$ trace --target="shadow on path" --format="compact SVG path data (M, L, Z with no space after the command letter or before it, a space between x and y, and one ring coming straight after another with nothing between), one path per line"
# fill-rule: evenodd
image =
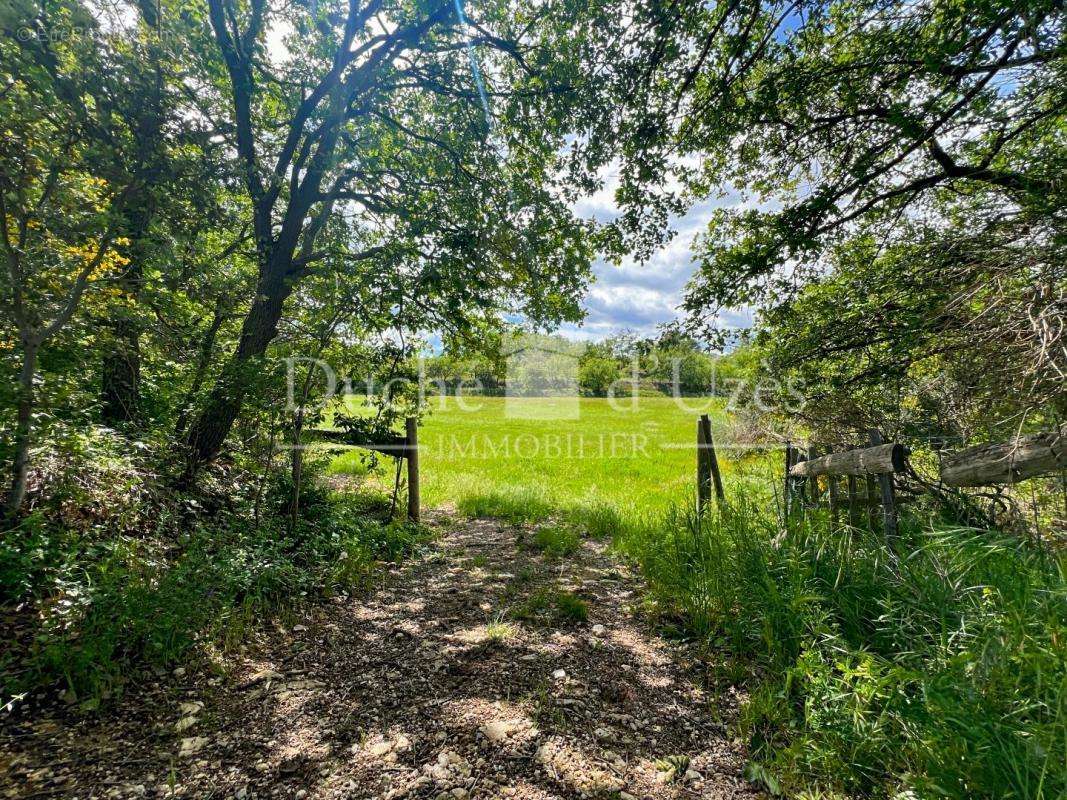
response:
M362 598L342 598L311 610L292 629L263 631L221 678L201 674L177 677L157 691L128 696L112 710L90 719L39 718L19 721L0 734L0 797L88 797L491 798L736 798L757 796L741 777L742 753L726 734L726 722L736 714L736 696L706 698L693 679L699 666L683 649L658 638L630 613L636 581L595 542L585 542L579 555L556 563L516 545L518 529L490 520L455 521L440 515L431 520L441 535L420 559L392 569L377 589ZM580 623L514 618L527 599L546 589L571 592L587 601L588 620ZM673 774L656 767L669 757L677 767Z

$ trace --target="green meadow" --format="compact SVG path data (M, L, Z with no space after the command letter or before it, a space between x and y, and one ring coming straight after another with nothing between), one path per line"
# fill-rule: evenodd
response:
M684 506L694 502L696 421L703 412L710 415L717 441L728 440L728 420L721 398L637 397L619 398L554 398L434 397L420 429L420 467L423 501L427 506L453 508L474 516L499 516L517 523L557 517L581 523L593 533L608 535L623 520L630 525L662 513L673 505ZM725 448L720 457L725 479L732 484L767 473L764 460ZM364 450L352 449L332 459L329 469L334 474L367 475L369 458ZM379 464L368 476L371 482L389 484L391 459L378 459ZM360 398L349 398L349 409L359 409Z

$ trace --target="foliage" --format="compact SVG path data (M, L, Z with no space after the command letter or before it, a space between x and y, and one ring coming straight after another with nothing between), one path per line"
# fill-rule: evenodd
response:
M702 274L689 299L689 310L710 321L718 306L782 298L818 274L818 250L836 235L849 236L851 221L893 223L945 193L998 196L1009 214L1014 208L1045 216L1062 206L1062 185L1055 179L1063 165L1063 15L1057 3L1033 2L1007 6L977 2L877 3L864 0L827 0L813 3L683 4L666 9L642 8L655 34L637 33L630 64L648 66L633 108L648 104L632 124L644 126L642 138L624 163L622 197L635 207L641 205L640 190L670 174L696 197L731 187L781 202L781 208L738 208L720 213L709 231ZM700 156L700 170L676 155ZM796 270L775 270L789 261L797 264Z
M4 141L0 155L4 271L0 276L0 364L7 375L0 399L3 455L14 476L8 495L9 517L33 503L31 453L60 424L103 423L189 448L160 454L161 466L189 486L198 467L220 455L239 460L271 437L301 438L304 411L281 410L288 358L327 358L336 370L354 365L386 374L420 347L422 334L435 330L475 352L501 335L503 315L518 313L535 326L576 319L593 252L593 226L572 214L568 175L581 184L589 169L563 146L576 127L578 94L568 89L591 54L576 46L587 12L568 1L521 21L499 4L481 5L459 20L455 3L292 6L261 0L95 6L74 0L9 4L2 11ZM310 402L324 394L328 381L300 365L292 406ZM466 50L473 29L481 38Z
M1061 556L1001 534L907 519L898 540L890 544L879 532L849 529L830 532L825 519L807 517L780 536L775 516L741 500L699 520L690 512L674 511L662 522L623 539L619 545L642 565L658 613L701 641L726 648L731 658L723 678L752 674L742 726L755 756L785 793L821 792L890 798L910 789L920 796L1055 798L1066 790L1062 756L1067 741L1067 661L1060 645L1067 616L1067 589Z
M1062 379L1067 372L1067 353L1057 342L1067 277L1060 268L1064 239L1046 227L1009 221L974 228L964 217L954 219L951 234L919 224L902 225L911 239L886 248L870 238L853 239L832 250L827 274L807 286L795 300L765 312L756 338L766 350L770 370L803 384L806 400L802 413L806 422L831 441L843 431L876 427L911 441L935 437L945 442L1005 439L1021 427L1051 428L1067 411Z
M619 115L628 147L621 149L620 236L648 249L670 234L669 216L715 196L723 202L694 246L701 264L685 299L688 331L717 341L731 334L718 325L722 310L745 305L757 311L758 344L769 354L769 377L777 381L802 378L811 390L802 420L824 436L874 426L920 439L1004 438L1018 426L1046 426L1064 415L1064 241L1065 89L1064 12L1058 3L818 1L809 2L641 4L616 93L629 98Z
M592 356L581 359L578 374L578 384L581 391L584 395L599 397L606 396L620 376L620 367L615 359Z
M242 517L197 521L174 541L135 534L101 536L99 532L80 533L39 519L20 538L6 537L0 549L0 578L8 602L29 602L42 613L15 660L5 665L3 678L6 697L35 687L60 685L88 708L117 692L143 667L164 668L189 660L190 652L216 642L241 642L248 627L278 611L315 598L358 589L372 578L376 560L394 561L411 553L426 537L419 528L369 520L358 505L340 499L289 531L285 517L268 517L257 525Z

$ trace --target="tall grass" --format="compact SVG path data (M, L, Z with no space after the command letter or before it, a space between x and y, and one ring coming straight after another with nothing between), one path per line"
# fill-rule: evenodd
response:
M88 711L116 692L144 667L163 669L186 661L199 644L238 644L263 618L278 614L307 600L361 587L373 575L376 560L399 560L426 539L426 531L415 526L379 522L366 516L357 498L345 495L308 507L295 529L289 529L287 518L267 517L257 524L243 517L220 515L209 522L199 521L177 541L133 535L84 535L32 517L17 536L0 540L0 609L23 608L20 642L4 650L0 663L0 705L23 692L46 687L58 688Z
M907 789L922 797L983 798L1063 798L1067 793L1067 595L1062 556L1000 533L905 520L899 536L891 543L880 533L849 528L831 530L824 517L809 517L780 532L777 520L749 503L737 502L699 520L691 511L672 510L661 525L631 531L618 544L643 566L653 603L666 620L730 654L733 678L744 676L751 694L741 724L768 786L792 795L806 791L855 796L891 797Z

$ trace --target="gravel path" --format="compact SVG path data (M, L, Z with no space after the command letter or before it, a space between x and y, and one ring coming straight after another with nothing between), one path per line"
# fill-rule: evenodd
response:
M698 688L701 663L683 647L664 642L634 615L637 581L595 542L585 542L579 554L557 562L521 545L528 532L490 520L458 521L439 513L431 521L440 535L421 557L388 572L373 592L310 609L298 620L257 633L238 653L225 656L226 672L182 671L130 693L110 710L90 718L38 715L5 721L0 732L0 797L379 798L524 798L737 798L758 796L740 776L744 757L725 729L736 712L737 698L728 692L712 698ZM588 621L576 622L555 617L551 602L539 610L530 597L553 597L559 590L572 592L587 601Z

